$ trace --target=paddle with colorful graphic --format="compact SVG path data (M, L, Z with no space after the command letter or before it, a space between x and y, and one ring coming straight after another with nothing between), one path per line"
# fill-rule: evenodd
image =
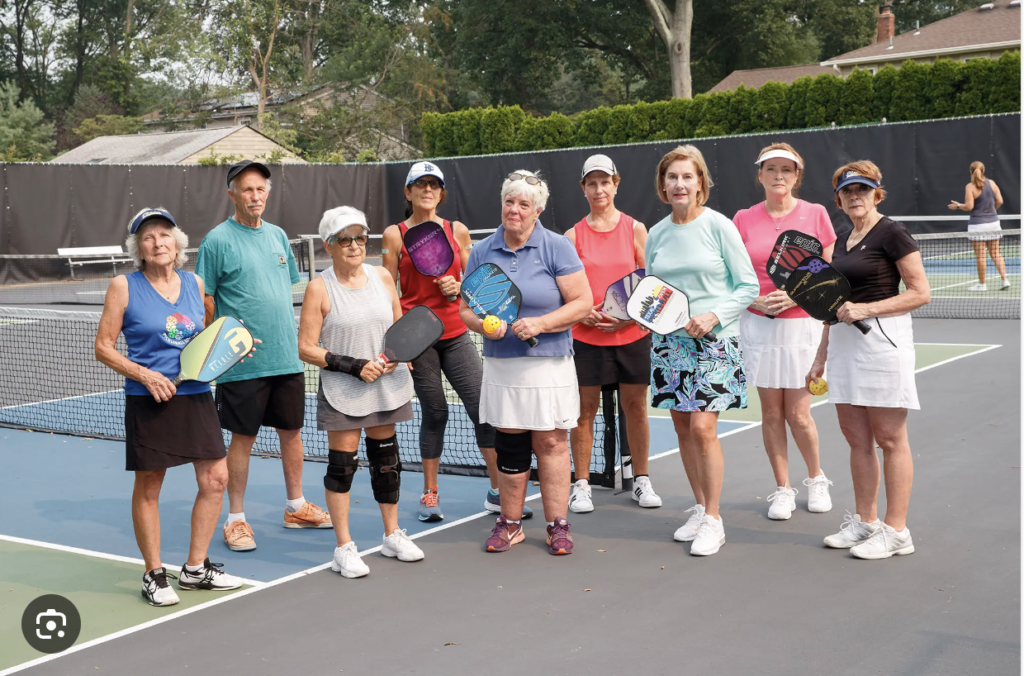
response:
M779 290L786 290L788 281L792 273L802 262L808 256L823 256L823 247L821 242L812 236L796 230L788 230L782 232L778 237L766 265L767 275Z
M432 310L423 305L416 305L408 311L386 331L384 338L384 348L378 360L384 366L390 363L408 363L418 358L440 339L444 331L443 323Z
M433 221L426 221L408 229L403 237L403 241L411 261L416 270L425 276L437 278L444 276L454 261L454 250L441 224ZM449 302L457 300L457 295L445 296Z
M252 352L254 340L250 333L239 320L227 315L219 318L193 338L182 350L179 357L180 373L171 383L176 386L185 381L211 382L222 375Z
M519 289L498 265L491 263L484 263L469 274L463 281L460 293L469 308L481 319L494 316L510 325L518 319L522 296ZM535 347L539 342L535 336L526 340L530 347Z
M606 291L603 304L600 311L618 320L629 320L627 306L629 298L636 286L645 276L645 268L639 268L618 280L608 287Z
M839 308L850 299L851 289L849 281L835 268L818 256L808 256L793 270L787 282L787 293L793 301L814 319L829 323L838 323L837 314ZM860 319L852 323L865 335L872 329Z
M627 303L628 316L642 326L660 335L667 335L684 328L690 321L689 302L685 293L653 275L647 275L637 283ZM708 332L701 338L711 341L718 340L714 333Z

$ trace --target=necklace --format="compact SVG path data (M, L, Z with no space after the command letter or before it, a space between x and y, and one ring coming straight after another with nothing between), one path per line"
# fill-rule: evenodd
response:
M779 218L774 217L769 210L768 210L767 201L765 204L765 209L766 213L769 217L774 222L776 231L780 231L781 225L789 214L792 213L793 209L790 209L790 211Z

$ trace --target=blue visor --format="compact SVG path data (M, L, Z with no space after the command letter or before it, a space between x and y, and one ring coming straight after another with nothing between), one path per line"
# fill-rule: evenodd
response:
M858 183L866 185L874 189L880 187L879 183L869 177L863 175L851 170L847 170L842 174L834 192L838 192L843 188L851 184Z
M137 214L131 221L128 227L129 235L134 235L146 221L154 219L160 219L169 222L172 227L177 227L174 218L166 209L159 208L153 209L144 209Z

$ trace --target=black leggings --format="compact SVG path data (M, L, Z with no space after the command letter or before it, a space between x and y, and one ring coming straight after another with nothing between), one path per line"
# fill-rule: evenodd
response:
M449 415L448 405L442 381L442 371L462 401L467 415L474 424L477 446L484 448L493 448L495 443L495 430L491 425L479 422L479 406L482 377L482 364L476 348L468 332L459 336L439 341L418 359L413 362L412 376L421 411L420 446L421 459L439 459L443 451L445 430Z

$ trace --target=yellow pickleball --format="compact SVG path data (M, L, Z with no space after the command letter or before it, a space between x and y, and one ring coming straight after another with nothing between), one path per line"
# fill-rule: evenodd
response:
M497 317L493 315L488 315L483 321L483 331L489 335L493 335L500 330L501 324L501 320Z
M809 390L813 395L818 396L827 393L828 387L826 380L822 378L815 381L811 381L809 385Z

